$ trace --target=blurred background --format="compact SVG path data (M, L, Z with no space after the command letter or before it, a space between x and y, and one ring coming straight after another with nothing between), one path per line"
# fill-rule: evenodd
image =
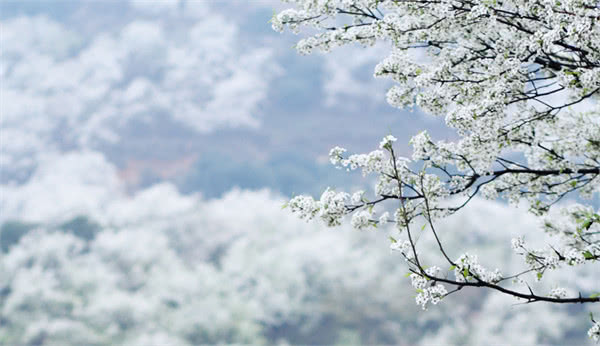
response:
M389 81L373 79L373 68L388 52L387 46L342 48L326 55L299 56L292 47L299 37L273 32L268 22L274 12L286 7L277 1L7 1L0 2L0 345L78 345L85 344L172 345L228 343L265 344L528 344L586 344L589 319L584 306L523 305L513 299L484 291L466 289L424 312L416 304L402 257L389 251L388 229L360 232L344 227L329 230L317 222L305 223L281 208L287 198L300 192L318 195L327 187L369 189L371 181L329 166L326 153L336 144L355 152L373 151L385 134L398 136L397 151L410 156L409 137L426 128L436 140L454 138L440 119L394 109L384 101ZM470 249L488 266L517 271L523 266L510 252L511 236L536 232L537 222L523 211L498 203L476 200L473 205L440 225L451 250ZM598 277L584 267L575 272L558 274L552 284L562 284L574 290L598 287ZM433 246L424 235L422 247Z

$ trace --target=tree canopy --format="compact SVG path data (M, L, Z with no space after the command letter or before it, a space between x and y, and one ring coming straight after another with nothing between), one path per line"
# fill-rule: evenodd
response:
M600 258L600 215L594 201L600 192L600 2L589 0L534 1L518 0L497 1L351 0L292 0L293 7L273 16L272 25L278 32L288 28L297 34L304 30L308 33L295 47L302 55L317 51L327 52L336 47L357 43L368 47L382 41L390 45L390 54L374 68L374 76L392 79L395 83L387 94L388 104L399 108L416 107L434 116L443 116L448 127L456 131L458 139L454 141L435 141L425 130L411 138L412 158L398 157L396 137L385 135L378 148L370 153L348 155L343 147L335 147L330 152L331 163L339 168L362 171L365 176L374 174L376 182L373 192L358 191L351 193L327 189L317 201L309 196L296 196L287 203L291 210L306 219L321 218L328 226L337 226L350 214L353 228L364 229L394 222L401 233L401 238L391 238L391 248L399 251L407 263L412 284L417 292L416 302L424 308L467 286L487 288L519 298L522 302L579 303L600 303L600 287L590 292L575 292L566 287L555 287L549 292L534 292L528 282L543 280L548 271L571 270L580 265L597 266ZM535 247L522 237L516 237L509 245L525 262L522 272L510 273L482 266L475 255L467 253L449 253L443 244L453 235L436 232L436 224L449 215L469 206L469 202L479 196L489 199L504 199L514 205L526 205L540 220L540 231L552 236L544 248ZM432 263L420 252L417 238L425 229L436 239L441 261ZM588 336L597 341L600 337L600 322L593 317Z

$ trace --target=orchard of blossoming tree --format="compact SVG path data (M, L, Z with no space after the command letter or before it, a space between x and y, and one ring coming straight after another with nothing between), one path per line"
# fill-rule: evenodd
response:
M297 43L296 49L303 55L356 43L368 49L379 41L389 45L390 55L375 67L374 76L388 78L396 82L386 95L390 105L400 108L415 107L434 116L444 116L447 126L456 131L458 139L454 141L438 141L422 131L411 138L412 158L399 157L396 140L392 135L385 136L377 149L369 153L348 155L345 149L337 146L330 151L330 160L336 167L376 176L375 190L350 193L328 189L316 200L308 196L296 196L288 202L289 209L306 219L320 218L329 226L339 226L348 214L355 229L374 228L388 222L395 223L402 238L391 238L391 248L398 251L407 263L411 284L417 290L416 302L425 309L465 287L479 287L515 297L517 303L587 303L590 309L591 325L587 335L595 341L600 340L600 318L592 316L600 301L600 278L594 291L582 292L555 286L549 291L535 291L530 282L545 280L550 272L573 271L578 266L598 266L600 255L600 216L597 203L600 187L600 2L593 0L483 0L479 1L365 0L290 0L291 7L275 15L272 20L273 29L280 31L290 29L297 34L306 28L307 35ZM548 237L547 246L535 248L522 236L508 244L524 262L522 271L511 273L483 267L474 254L450 252L444 244L453 234L441 234L436 227L447 216L470 206L469 202L478 195L490 199L504 199L514 205L526 205L540 220L539 237ZM429 254L421 252L417 239L425 232L438 242L438 262L429 260Z

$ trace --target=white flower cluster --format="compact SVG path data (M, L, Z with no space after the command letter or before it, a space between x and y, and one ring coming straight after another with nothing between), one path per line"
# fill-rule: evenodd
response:
M556 298L563 298L567 296L567 292L566 289L558 287L559 288L556 288L552 289L548 295L549 297Z
M525 261L531 270L537 273L536 280L540 280L546 270L554 270L562 267L563 263L572 266L581 265L585 263L587 259L592 259L600 254L600 248L599 244L595 243L586 244L582 249L574 247L573 244L557 248L549 245L545 248L535 249L529 249L522 237L512 239L512 248L517 254L525 256Z
M514 251L518 251L525 245L523 237L519 236L520 237L514 238L511 241L511 247Z
M559 212L545 218L544 225L544 230L551 235L560 237L563 243L574 249L578 249L581 253L589 252L590 255L596 256L600 256L600 213L591 207L576 203L571 205L561 208Z
M343 192L338 193L328 188L321 196L319 203L320 209L320 217L325 221L328 226L336 226L341 224L341 218L344 216L345 212L346 201L348 200L349 196L347 193Z
M383 151L376 150L366 154L355 154L348 157L348 159L341 161L342 166L347 167L352 170L354 170L358 168L362 168L363 175L365 176L370 173L379 173L390 170L390 165L389 160L386 160L386 157Z
M333 165L339 165L343 159L343 155L346 151L346 149L337 146L333 148L332 148L329 153L330 161Z
M300 218L310 220L316 216L320 209L320 204L311 197L309 196L300 195L293 198L289 201L288 205L292 212L298 213Z
M427 279L423 276L419 274L414 273L410 275L411 283L411 285L416 289L420 290L425 288L427 284Z
M588 330L588 335L593 341L598 342L600 339L600 322L595 322L592 327Z
M585 257L583 253L579 250L572 248L565 252L565 261L570 265L580 265L584 263L585 261Z
M352 194L351 201L354 204L358 204L362 202L365 191L361 190L360 190Z
M454 274L457 282L466 282L470 279L476 278L487 283L496 283L502 280L502 276L500 273L499 269L492 271L488 270L478 263L478 258L476 255L472 255L465 253L458 258L455 262Z
M271 23L272 27L275 31L282 32L286 25L295 32L298 33L298 25L303 22L310 20L311 16L307 13L303 11L298 11L294 9L286 9L276 15L271 19Z
M410 275L412 287L416 289L418 293L415 299L417 304L421 306L423 310L427 310L427 304L430 303L435 305L439 303L442 298L448 293L446 289L443 285L437 283L429 284L431 281L426 278L425 276L414 273ZM426 269L426 274L434 278L439 272L441 268L434 266Z
M298 213L300 218L310 220L318 215L328 226L337 226L341 224L341 220L346 212L346 202L349 198L348 194L344 192L338 193L328 188L326 190L321 196L320 200L316 201L312 197L300 195L291 199L288 204L292 212Z
M379 146L380 149L391 149L393 142L398 141L396 140L398 139L391 135L387 135L389 136L384 137Z
M351 224L353 228L358 230L362 230L372 225L374 223L371 221L372 213L367 209L365 209L353 214L351 222Z
M425 288L420 292L417 295L415 299L417 304L422 306L423 310L427 310L427 303L431 303L435 305L435 304L439 303L442 298L448 293L445 287L441 284L435 284L435 285Z
M395 251L399 251L404 257L406 261L408 261L413 258L414 258L410 241L406 240L402 241L398 241L392 238L392 241L390 245L390 249Z
M375 195L388 199L402 199L409 196L404 202L402 210L396 208L394 220L401 230L406 223L418 215L427 215L433 219L444 215L448 210L434 209L441 198L449 195L449 191L437 175L420 172L413 172L409 166L412 161L403 157L396 157L392 145L397 140L392 134L383 138L379 145L382 150L375 150L366 154L353 154L345 157L346 149L336 146L330 150L329 157L332 164L339 168L350 170L362 169L363 175L376 173ZM352 219L352 224L358 229L363 229L369 225L384 224L389 221L389 212L382 214L378 221L372 220L373 210L359 212L357 209L372 208L374 203L369 202L364 198L365 190L359 190L350 195L343 193L336 193L328 189L318 202L307 196L297 196L289 202L292 212L298 212L301 218L311 219L318 215L322 217L328 224L333 226L338 225L342 214L356 211L356 215ZM410 198L421 197L428 197L428 205L421 203L413 203ZM337 196L333 208L325 199ZM342 208L342 201L349 202L346 209Z
M311 220L317 216L321 218L327 226L332 227L341 225L342 220L345 215L350 212L350 206L349 202L357 206L368 205L363 200L364 191L358 191L351 196L347 193L343 192L336 192L328 187L323 193L319 200L315 200L311 197L302 195L292 198L287 204L293 213L297 213L301 219ZM368 207L360 210L353 214L351 221L351 225L358 230L362 230L377 224L377 220L372 220L374 212L373 207ZM380 223L385 224L390 214L386 212L381 215L379 219Z
M389 212L385 211L387 212L382 213L379 218L378 221L378 225L382 226L389 222Z

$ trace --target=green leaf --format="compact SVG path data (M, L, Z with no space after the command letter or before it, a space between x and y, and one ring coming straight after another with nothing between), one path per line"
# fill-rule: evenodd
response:
M397 243L397 240L391 236L389 236L390 241L393 243Z
M538 280L542 280L541 279L543 275L541 272L538 272L537 275Z
M282 209L284 209L288 207L288 203L284 203L281 208Z
M594 257L594 255L589 251L585 251L583 254L584 258L587 259L593 259Z
M453 265L449 268L449 271L451 271L455 269L457 268L455 267L457 266Z
M464 268L463 270L463 274L465 278L469 276L469 272L468 268Z
M422 231L426 228L427 224L425 224L421 227L421 231Z
M596 292L598 293L595 293L591 295L590 294L590 298L595 298L600 297L600 292Z
M409 272L405 274L405 277L411 277L409 276L413 273Z

